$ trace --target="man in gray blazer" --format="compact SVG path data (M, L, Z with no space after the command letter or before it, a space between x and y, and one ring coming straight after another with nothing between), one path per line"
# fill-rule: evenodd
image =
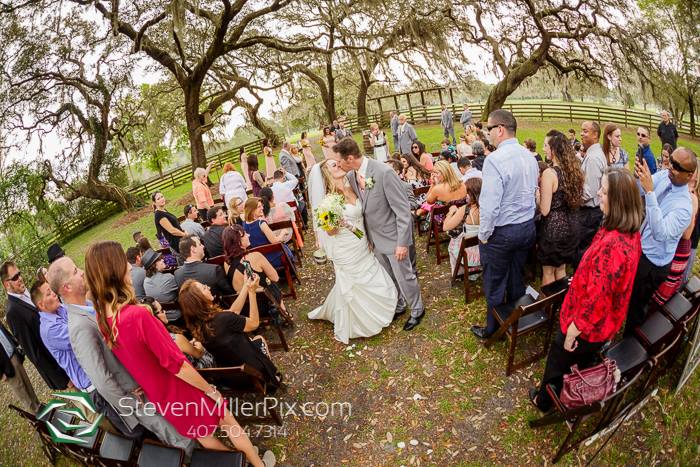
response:
M174 276L179 288L181 287L187 279L193 279L210 287L212 292L215 296L232 295L235 293L231 283L227 278L222 267L218 265L210 264L203 262L205 255L204 246L198 237L193 237L189 235L181 238L180 243L180 252L185 259L184 264L176 270Z
M450 110L446 108L446 105L442 104L441 119L441 125L443 129L443 133L445 138L451 136L453 145L456 145L456 141L454 127L453 115Z
M390 113L390 126L393 138L393 143L394 151L399 151L399 140L398 136L399 126L399 118L396 112L392 111Z
M134 430L139 424L154 433L163 443L182 448L189 452L194 448L194 441L181 435L162 415L149 410L144 410L144 404L147 400L140 387L108 347L98 327L93 306L86 298L86 288L83 271L77 267L69 257L64 257L51 264L48 273L50 287L61 297L68 312L68 328L70 341L77 360L100 395L112 406L129 429Z
M407 304L410 310L410 317L404 325L404 330L411 330L419 324L425 313L419 285L409 258L409 247L413 244L412 227L412 219L407 195L397 174L385 164L361 155L360 148L354 140L346 139L335 145L333 149L339 156L341 168L348 173L347 177L352 188L361 200L367 238L379 262L392 278L398 292L399 299L397 304L396 315L404 314Z
M464 128L465 132L472 124L473 115L472 113L468 106L468 104L464 104L464 108L462 113L460 117L460 122Z
M405 115L400 115L398 118L399 122L398 133L398 142L399 150L400 154L410 154L413 142L417 140L417 136L415 130L411 124L407 122L407 119Z
M289 151L290 147L289 143L285 141L282 146L282 149L279 155L279 160L280 164L286 171L286 172L290 173L299 179L300 175L301 175L297 164L293 157Z

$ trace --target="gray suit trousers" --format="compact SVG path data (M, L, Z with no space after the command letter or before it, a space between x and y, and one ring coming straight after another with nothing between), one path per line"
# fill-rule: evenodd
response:
M391 277L399 293L396 312L403 312L408 304L411 317L417 317L424 313L424 303L423 305L419 284L409 257L407 257L402 261L398 261L393 254L389 255L382 254L375 251L374 253L379 262Z

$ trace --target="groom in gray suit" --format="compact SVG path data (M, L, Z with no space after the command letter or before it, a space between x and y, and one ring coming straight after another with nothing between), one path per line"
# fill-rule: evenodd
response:
M404 325L404 330L411 330L419 324L424 315L425 311L417 279L408 256L409 248L413 244L411 216L407 194L396 173L387 165L361 155L360 148L352 138L345 138L333 147L333 151L339 155L341 168L348 173L347 177L352 188L361 201L367 239L380 263L392 278L399 295L395 318L404 312L407 304L410 310L410 317Z

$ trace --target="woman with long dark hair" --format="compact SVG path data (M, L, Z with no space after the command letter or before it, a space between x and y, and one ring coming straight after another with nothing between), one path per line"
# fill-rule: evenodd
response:
M253 196L259 196L260 191L265 184L265 179L263 175L259 170L259 165L257 157L254 155L250 155L247 160L249 181L251 181Z
M432 155L426 151L425 144L418 140L417 140L412 143L411 148L411 155L413 155L428 172L433 170L434 161Z
M169 247L179 254L179 244L180 238L187 235L180 225L177 217L168 211L165 206L167 201L161 192L157 191L150 196L153 203L154 214L154 218L157 236L162 237L168 242Z
M257 467L264 467L248 437L228 409L222 395L197 372L178 348L165 328L147 308L137 304L131 281L130 267L120 243L111 241L101 241L90 246L85 257L85 279L93 298L98 325L109 347L141 387L151 403L159 407L162 415L184 436L198 440L206 449L227 450L226 446L213 435L217 427L221 427L236 449L244 453L248 461ZM194 407L198 410L181 410L183 407Z
M605 126L603 133L603 141L602 145L604 153L608 162L608 166L612 167L627 168L629 160L629 156L626 151L622 148L622 131L617 125L610 123Z
M553 130L547 133L544 143L545 153L552 166L544 170L540 178L540 183L535 197L542 217L539 226L537 256L543 268L542 286L566 277L566 265L572 263L575 258L578 235L577 223L574 215L582 203L584 176L581 166L567 137L559 131Z

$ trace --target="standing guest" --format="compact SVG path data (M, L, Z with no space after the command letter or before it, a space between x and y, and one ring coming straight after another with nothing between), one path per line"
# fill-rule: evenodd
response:
M671 121L669 111L663 110L660 115L661 115L661 121L657 129L657 134L660 139L662 144L668 144L671 146L672 150L676 150L678 136L678 132L675 125Z
M8 296L5 311L5 318L12 333L26 355L33 364L50 389L55 390L63 390L67 388L69 380L65 372L57 363L42 341L40 335L40 318L37 309L33 303L22 277L22 273L13 261L5 261L0 267L0 279Z
M429 172L433 170L434 161L432 155L426 151L425 145L419 140L415 140L411 145L411 149L409 153L414 156L425 169Z
M482 178L482 172L479 170L473 167L471 162L467 157L457 160L457 166L461 177L461 181L464 182L471 178Z
M563 386L563 378L574 364L583 369L594 364L602 347L614 337L622 326L641 252L639 228L643 217L642 204L631 173L627 169L610 168L603 177L599 194L600 207L604 214L602 225L576 271L560 311L560 323L548 355L540 388L530 390L530 399L537 408L546 412L551 408L552 402L545 387L551 384L559 395Z
M138 299L142 299L146 295L143 284L146 276L146 272L142 264L142 258L141 251L136 247L129 247L126 252L127 259L132 266L131 275L135 293Z
M78 362L98 392L111 406L120 408L120 416L126 426L134 433L141 431L139 424L152 432L165 444L179 447L191 452L194 446L192 441L180 435L158 412L146 410L144 404L149 401L140 393L139 386L107 346L97 325L94 307L86 298L87 290L83 272L70 258L66 257L49 266L48 276L50 287L60 296L68 314L68 329L71 346Z
M205 228L199 223L195 221L198 219L199 214L195 205L188 204L184 207L184 211L185 220L180 224L183 231L190 235L198 236L199 238L203 238L205 234ZM128 251L127 254L128 257Z
M284 235L282 232L276 234L272 232L264 218L262 201L258 198L249 198L245 205L245 222L243 226L246 232L250 235L251 245L254 248L258 246L277 243L281 243L284 251L292 264L294 257L288 246L282 242ZM269 261L275 268L279 268L283 267L281 252L277 252L269 253L265 255Z
M272 175L276 169L276 163L274 157L272 148L270 145L269 140L266 138L262 140L263 151L262 149L265 166L265 181L266 181L272 178Z
M201 219L206 219L206 213L208 209L214 205L212 194L207 182L210 170L214 162L213 161L205 168L198 167L194 171L194 178L192 182L192 191L197 208Z
M460 137L460 142L456 148L459 158L464 158L468 157L472 155L472 149L471 144L468 143L468 135L463 133Z
M445 138L449 138L451 136L453 145L457 144L455 136L454 125L454 120L453 115L451 110L446 107L446 105L442 104L441 109L441 126L443 129L443 134Z
M525 140L523 144L524 146L532 155L538 162L543 161L543 160L542 156L538 153L536 151L536 141L530 138Z
M583 203L579 215L579 241L575 261L575 265L579 262L599 228L603 215L599 207L600 202L598 195L602 177L608 164L600 142L600 128L597 122L590 121L582 122L582 146L585 153L581 166L584 176Z
M218 256L223 255L223 246L221 236L224 228L228 226L227 214L223 209L223 207L215 206L208 210L207 216L210 226L207 230L206 234L200 239L205 247L207 257L212 258Z
M469 130L472 124L472 121L473 115L469 108L467 104L464 104L463 111L461 114L460 118L460 122L462 125L465 131Z
M316 160L314 155L309 141L307 136L307 132L302 132L300 140L305 167L307 172L316 164Z
M275 197L279 203L285 203L293 201L297 201L293 190L298 186L298 179L293 174L279 170L274 173L274 181L271 187L272 191L275 193Z
M248 156L243 146L241 146L239 153L239 157L241 172L246 182L246 190L252 189L251 181L249 177Z
M462 238L470 238L478 236L480 218L479 211L479 198L482 186L482 178L474 177L464 183L467 194L467 204L460 207L452 205L443 223L443 230L449 233L450 237L450 242L448 248L450 257L451 271L454 271L455 265L458 258L461 245ZM466 250L468 267L478 267L480 264L479 253L479 245L471 247ZM459 273L464 273L463 269L460 265Z
M575 129L572 128L568 130L568 139L573 148L576 144L580 142L576 139L576 133Z
M553 129L547 135L544 142L545 152L549 154L552 166L544 170L540 179L540 183L536 198L539 210L542 216L539 227L537 257L543 268L542 286L566 277L566 266L574 261L577 247L577 224L574 216L582 201L584 178L582 170L573 150L565 135Z
M370 143L373 148L374 157L376 161L385 162L388 158L388 144L385 133L379 129L379 127L375 122L370 125Z
M390 111L390 126L392 134L393 140L393 145L394 151L399 151L399 118L397 112L393 111Z
M65 256L65 251L56 243L52 243L54 244L50 245L47 251L48 263L50 264L61 257Z
M146 292L146 297L150 297L156 300L160 303L172 303L177 301L179 288L173 274L169 273L165 273L166 266L161 254L152 250L148 250L144 254L143 260L146 271L146 277L144 281L144 289ZM177 321L181 316L181 312L177 309L165 311L168 321Z
M638 159L635 164L635 174L644 193L646 216L641 228L641 236L642 254L635 279L628 310L627 321L625 328L625 335L632 335L636 327L642 324L646 316L647 306L654 292L668 276L671 264L680 239L692 221L692 200L687 186L697 169L697 159L693 151L679 146L670 157L671 170L663 170L652 175L645 161Z
M299 148L295 145L291 145L289 150L291 157L295 164L300 178L302 178L305 172L302 158L299 154ZM300 179L300 189L303 189L303 185Z
M408 123L405 115L399 115L398 140L398 151L402 154L406 154L411 153L411 147L413 143L417 140L417 135L412 125Z
M650 146L650 134L648 129L644 127L639 127L637 130L638 149L636 153L636 161L643 160L645 161L652 175L657 172L656 160Z
M0 381L7 383L24 408L32 413L36 414L40 408L40 404L30 380L23 366L24 356L20 351L18 342L10 332L4 326L0 321Z
M535 241L535 196L539 171L537 162L525 148L519 144L516 137L517 123L512 113L504 110L495 110L489 115L486 128L490 140L498 149L486 158L482 172L483 182L480 198L480 226L478 235L480 242L480 259L483 266L483 286L488 308L485 327L475 325L470 329L479 338L488 338L497 330L497 323L491 312L494 307L508 301L516 300L526 292L523 276L526 259Z
M181 241L182 255L185 259L184 264L175 271L175 279L179 288L188 279L194 279L207 285L212 289L212 292L218 296L233 294L233 290L221 266L212 264L204 263L205 251L204 246L198 237L185 236Z
M661 153L657 166L658 170L670 170L670 156L673 151L673 149L670 144L664 144Z
M180 299L188 328L195 339L199 340L212 355L219 366L226 367L248 365L258 370L262 375L271 393L281 385L281 375L270 358L267 344L262 336L249 337L249 334L258 329L260 321L256 298L256 292L260 278L255 274L253 278L246 278L237 298L228 310L223 310L214 304L214 298L207 287L193 280L189 280L183 284ZM244 316L240 313L247 301L249 316Z
M472 161L472 167L482 172L486 156L485 151L485 145L480 141L474 141L472 144L472 153L474 157Z
M157 235L162 237L167 241L169 246L174 252L179 253L179 245L180 239L188 234L182 228L177 219L172 213L168 212L165 206L166 202L164 195L160 192L154 192L151 197L153 203L154 213L154 217Z
M328 159L333 153L332 148L335 143L335 138L331 131L331 129L325 126L323 130L323 135L320 141L322 148L324 159Z
M85 275L88 286L95 299L97 322L107 344L139 384L150 401L162 409L164 417L184 436L197 439L205 448L221 450L227 449L214 435L215 427L220 426L227 435L235 448L244 453L248 461L257 467L265 465L257 455L249 439L228 410L221 394L201 377L174 343L167 331L145 307L137 305L129 279L128 266L121 246L115 242L104 241L90 245L85 258L86 268ZM197 407L207 408L195 414L170 408L181 404L193 404Z
M331 132L334 134L339 127L339 125L338 120L333 120L332 124L330 128Z
M289 142L285 141L282 145L282 149L280 153L279 158L280 165L287 173L291 174L296 177L300 177L301 173L290 151L290 146Z
M246 188L246 181L240 173L236 171L233 163L227 162L223 168L223 174L220 180L219 187L219 193L223 198L225 206L228 206L231 198L235 196L243 200L247 199Z
M688 185L692 203L692 215L690 224L683 234L678 244L670 268L669 275L654 293L653 298L658 304L663 306L685 283L684 279L687 266L690 261L690 257L692 253L692 237L695 230L695 223L697 219L698 209L698 199L695 188L697 184L698 176L697 168Z
M265 180L264 175L259 169L258 158L254 155L248 156L248 169L249 179L251 180L252 190L253 196L258 196L261 188L265 185Z
M627 168L629 157L626 151L622 147L622 133L620 128L614 124L610 123L605 126L603 134L603 151L608 163L608 166L612 167Z
M345 120L341 119L338 124L338 126L335 131L335 135L334 135L336 143L343 139L347 137L352 136L352 132L348 129L345 128Z

